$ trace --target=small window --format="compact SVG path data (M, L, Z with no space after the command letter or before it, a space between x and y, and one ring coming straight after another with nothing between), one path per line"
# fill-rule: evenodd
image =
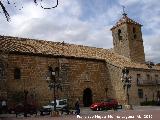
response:
M14 71L14 79L20 79L21 77L21 72L19 68L15 68Z
M134 36L134 39L138 38L137 37L136 33Z
M138 89L138 96L139 98L143 98L143 89Z
M148 73L147 76L147 80L151 80L151 77Z
M140 82L141 76L140 74L137 74L137 84L139 85L141 81Z
M121 40L122 40L122 35L120 34L122 34L120 29L118 29L118 39Z
M133 33L136 33L136 30L134 26L133 29Z
M155 75L155 80L158 80L158 75Z

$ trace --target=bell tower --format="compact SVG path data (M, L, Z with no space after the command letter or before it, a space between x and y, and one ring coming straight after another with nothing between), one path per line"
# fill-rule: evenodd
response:
M114 51L119 54L131 59L132 62L144 63L145 62L145 58L143 42L141 29L142 25L135 21L129 18L125 12L123 12L123 16L122 17L116 24L116 25L111 28L113 39L113 41Z

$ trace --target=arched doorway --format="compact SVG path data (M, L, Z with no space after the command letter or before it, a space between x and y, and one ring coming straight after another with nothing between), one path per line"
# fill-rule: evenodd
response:
M89 107L92 103L92 92L90 88L86 88L83 92L83 101L84 107Z

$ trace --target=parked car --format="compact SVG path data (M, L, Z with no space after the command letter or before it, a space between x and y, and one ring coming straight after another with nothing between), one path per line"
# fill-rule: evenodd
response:
M40 114L42 115L46 115L50 114L51 111L54 110L54 101L51 101L48 105L44 106L42 106L42 108L40 110ZM56 110L61 110L67 106L67 99L59 99L61 100L56 100Z
M51 108L43 108L43 107L38 111L40 111L40 115L50 115L51 111L52 111Z
M116 109L118 105L118 104L117 100L109 98L105 100L105 101L93 103L90 107L92 110L98 110L111 109Z
M9 114L10 113L12 113L16 114L16 116L17 118L17 115L22 114L26 114L24 113L32 115L35 114L37 115L37 107L35 105L27 104L25 105L21 103L20 103L16 105L15 106L8 109Z

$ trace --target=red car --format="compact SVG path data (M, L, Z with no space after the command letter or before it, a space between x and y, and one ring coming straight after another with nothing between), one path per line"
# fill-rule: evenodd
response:
M109 98L108 99L104 100L106 101L93 103L90 107L92 110L98 110L111 109L116 109L118 105L118 104L117 100Z

